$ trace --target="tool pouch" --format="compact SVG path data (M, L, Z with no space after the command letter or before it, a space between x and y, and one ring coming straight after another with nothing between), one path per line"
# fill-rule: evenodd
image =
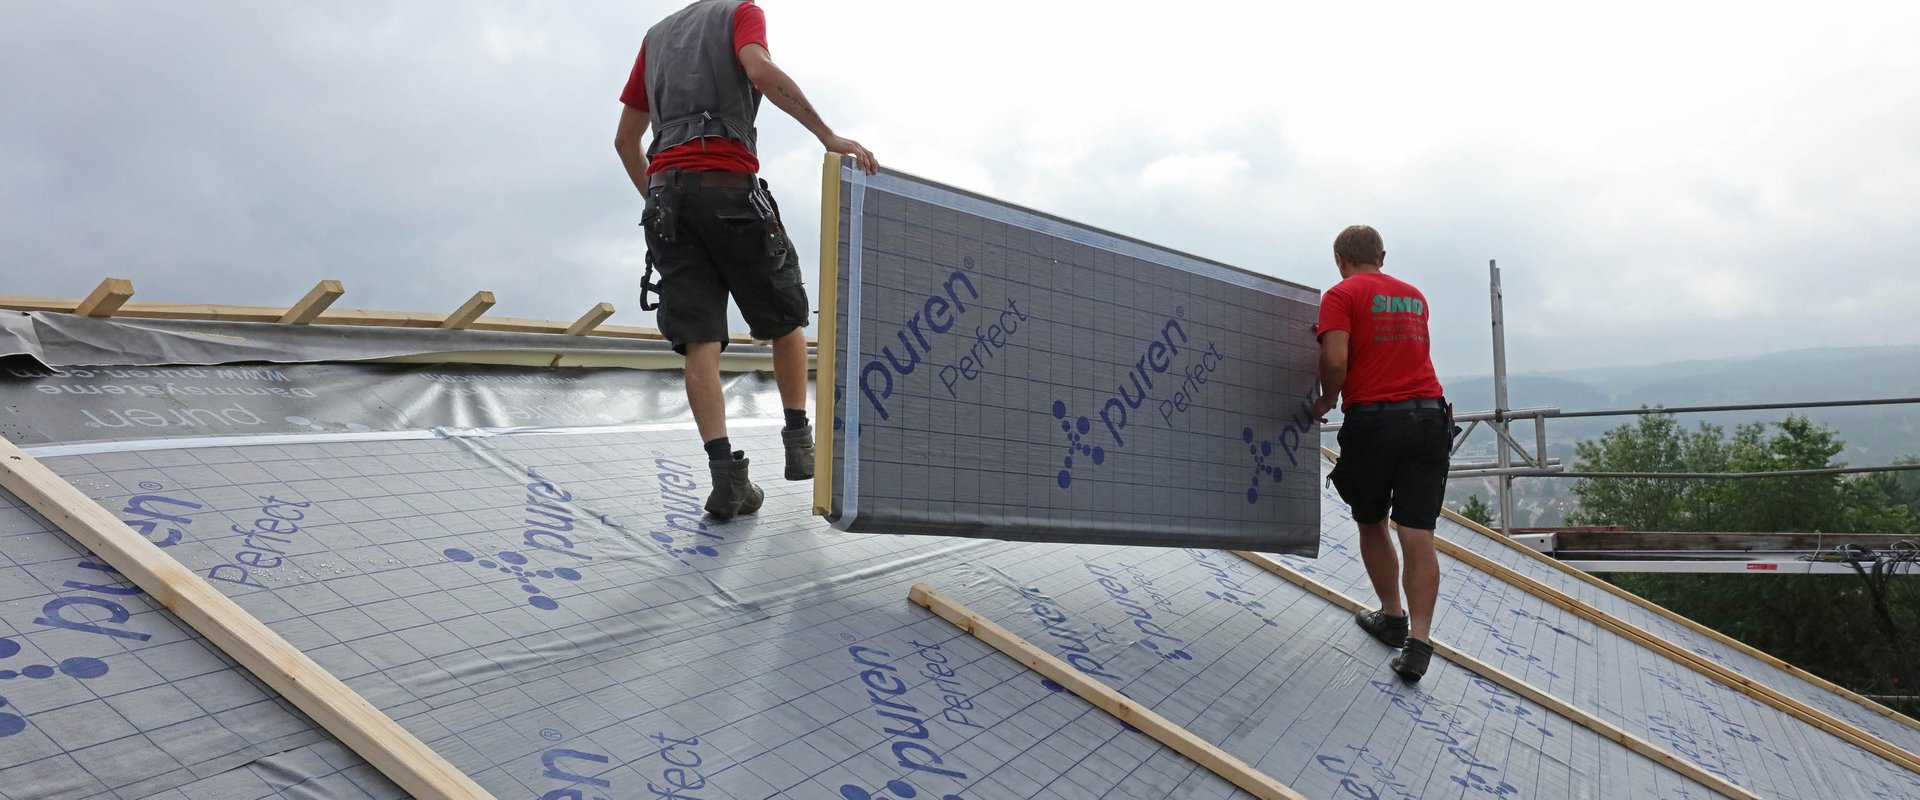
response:
M680 182L680 170L675 168L668 171L668 180L665 185L649 188L646 194L645 205L640 223L644 230L662 244L673 243L678 240L679 229L678 220L683 191ZM654 281L656 266L654 249L649 245L645 259L646 268L641 284L640 302L642 310L651 311L658 307L658 301L649 298L660 296L660 284Z
M683 190L680 184L680 170L676 168L668 170L669 179L665 185L650 188L647 192L645 207L641 221L642 226L664 243L672 243L678 240L679 227L678 220Z
M765 238L763 243L765 255L773 259L784 259L790 246L788 238L785 234L778 208L767 183L764 179L760 179L756 188L750 190L748 199L755 212L765 223Z

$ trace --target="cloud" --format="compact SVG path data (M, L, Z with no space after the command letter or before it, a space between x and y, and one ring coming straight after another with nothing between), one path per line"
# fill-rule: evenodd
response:
M1528 3L1315 5L1223 3L1201 9L1129 0L1094 5L983 0L960 7L857 0L823 4L766 0L773 51L838 131L867 143L892 167L1316 287L1335 281L1329 241L1347 223L1375 224L1387 237L1389 269L1423 286L1435 311L1436 356L1443 372L1485 372L1488 363L1487 260L1503 266L1511 363L1519 371L1759 353L1765 349L1920 341L1920 328L1905 323L1920 267L1920 51L1904 39L1920 20L1920 6L1890 2L1783 6L1629 3L1594 9ZM350 306L449 311L478 288L497 292L499 314L570 319L601 299L620 307L614 323L650 324L634 302L642 255L637 198L610 148L621 88L645 29L679 2L523 4L443 1L400 4L56 3L15 8L0 36L0 278L0 293L78 296L105 275L134 278L144 300L289 304L321 277L343 280ZM762 113L763 162L803 254L817 253L819 146L770 105Z

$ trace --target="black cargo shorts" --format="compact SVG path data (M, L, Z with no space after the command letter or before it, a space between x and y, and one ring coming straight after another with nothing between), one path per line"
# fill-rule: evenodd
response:
M1372 411L1362 410L1347 412L1337 436L1341 454L1329 477L1342 499L1350 505L1354 521L1363 524L1377 523L1389 516L1402 527L1427 530L1434 529L1443 504L1455 426L1445 408L1422 408Z
M778 208L764 182L740 173L724 173L730 181L748 180L750 186L722 185L718 175L703 181L701 173L682 173L648 189L642 220L650 264L661 274L656 324L675 351L683 354L688 343L718 341L724 348L728 338L727 298L730 294L747 322L751 337L764 340L775 339L811 322L811 307L802 281L798 256L779 216Z

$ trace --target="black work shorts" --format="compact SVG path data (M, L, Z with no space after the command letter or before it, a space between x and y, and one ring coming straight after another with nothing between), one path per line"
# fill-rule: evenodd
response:
M763 188L701 187L691 180L681 184L649 188L642 220L650 260L660 275L656 324L675 351L684 354L687 343L729 340L726 298L731 294L755 339L774 340L810 323L811 308L801 276L798 256L769 193Z
M1402 527L1427 530L1434 528L1443 503L1453 437L1453 424L1446 410L1429 408L1385 411L1362 411L1346 415L1337 436L1341 454L1329 477L1342 499L1350 505L1356 523L1375 524L1389 516Z

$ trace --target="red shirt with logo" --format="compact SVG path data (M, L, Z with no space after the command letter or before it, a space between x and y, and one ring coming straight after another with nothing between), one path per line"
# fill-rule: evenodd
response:
M1342 392L1342 411L1356 404L1442 397L1443 391L1430 360L1429 311L1423 294L1410 284L1382 273L1361 273L1345 279L1323 294L1316 334L1322 336L1333 330L1349 332L1348 374Z
M679 168L685 171L700 171L757 172L759 164L756 155L740 141L719 137L706 137L669 148L655 155L649 163L647 174L651 175L669 168ZM750 1L741 4L734 16L734 53L751 44L767 47L766 23L763 10ZM645 72L645 46L644 41L620 100L623 104L644 112L650 112L646 91Z

